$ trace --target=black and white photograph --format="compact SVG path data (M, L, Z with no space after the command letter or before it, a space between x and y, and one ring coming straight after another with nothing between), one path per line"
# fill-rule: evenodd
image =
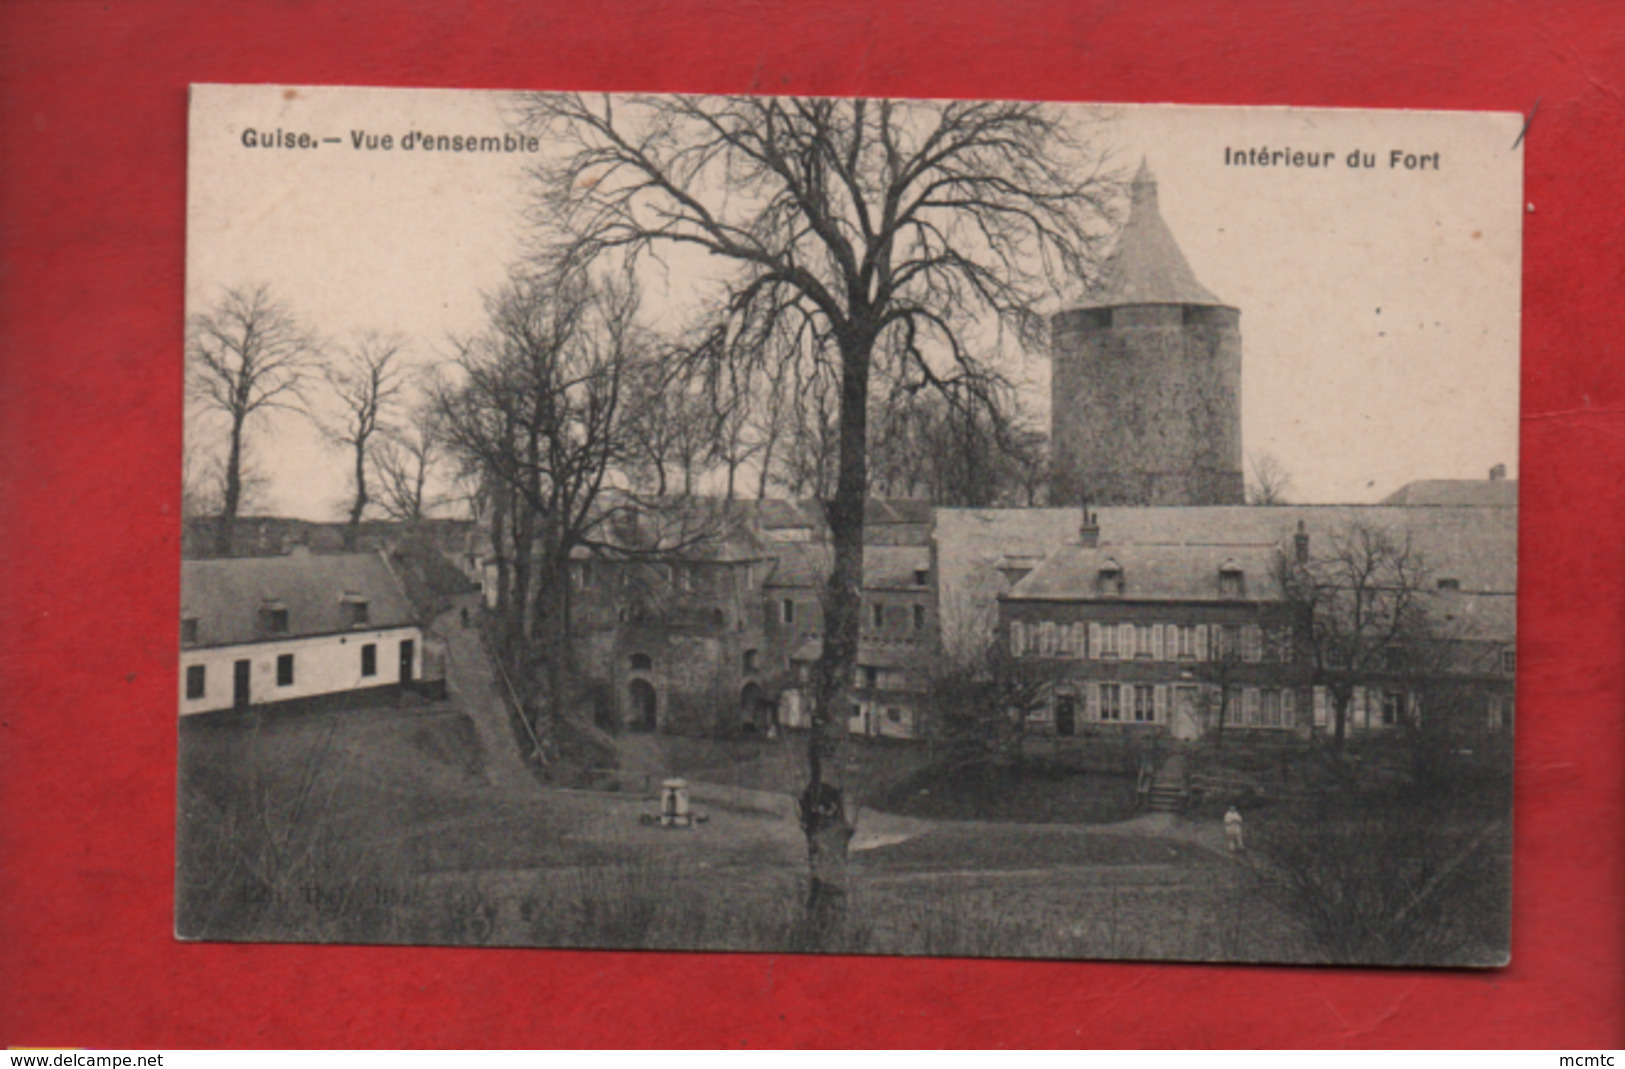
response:
M1034 102L196 85L190 102L179 663L175 931L181 940L1489 967L1511 960L1523 117L1516 114Z

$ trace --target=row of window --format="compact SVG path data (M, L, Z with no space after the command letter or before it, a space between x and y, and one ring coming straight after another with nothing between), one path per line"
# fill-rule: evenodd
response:
M1085 718L1092 722L1161 724L1170 722L1176 714L1195 722L1219 723L1221 715L1226 726L1265 729L1285 729L1295 726L1295 691L1285 688L1230 688L1228 693L1184 685L1098 683L1081 686ZM1067 731L1078 712L1078 693L1056 693L1050 710L1059 727Z
M200 664L187 666L185 674L185 695L188 700L196 700L205 697L207 692L207 666ZM293 686L295 682L295 654L287 653L276 656L276 686L281 687ZM366 644L360 647L360 674L364 678L377 676L377 648L375 644Z
M886 627L887 605L882 602L869 602L868 607L869 624L876 630L882 630ZM780 622L786 625L792 625L796 622L797 612L797 603L794 599L786 598L781 601L780 612ZM912 627L916 631L923 631L927 623L928 610L924 604L913 604L911 608Z
M1031 622L1016 620L1009 624L1010 651L1015 657L1030 656L1061 657L1104 660L1135 659L1162 661L1214 661L1235 659L1248 662L1291 661L1292 636L1290 627L1265 629L1258 625L1228 625L1135 623Z

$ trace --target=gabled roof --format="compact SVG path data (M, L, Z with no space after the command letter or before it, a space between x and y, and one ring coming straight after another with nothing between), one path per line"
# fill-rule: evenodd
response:
M1224 306L1223 302L1199 283L1159 211L1157 181L1144 160L1131 185L1131 211L1116 248L1107 261L1101 288L1082 303L1083 308L1141 304L1168 304Z
M224 646L353 631L351 603L364 600L368 605L366 631L412 625L418 623L401 583L379 553L315 554L298 550L288 556L183 561L181 599L182 617L198 619L197 646ZM260 613L262 608L287 610L287 632L271 636L262 628Z

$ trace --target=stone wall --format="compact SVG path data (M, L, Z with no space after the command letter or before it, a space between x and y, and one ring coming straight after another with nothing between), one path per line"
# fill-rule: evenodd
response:
M1241 347L1238 310L1218 306L1134 305L1105 309L1080 309L1059 314L1053 322L1052 429L1055 464L1050 501L1055 504L1132 505L1219 505L1244 503L1240 417Z

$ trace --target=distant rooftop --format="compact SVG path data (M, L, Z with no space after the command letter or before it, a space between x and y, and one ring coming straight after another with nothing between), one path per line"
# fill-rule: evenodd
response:
M1442 480L1420 480L1409 483L1382 500L1382 505L1417 506L1458 506L1517 507L1517 481L1502 478L1485 480L1462 479Z
M366 604L364 631L406 626L419 622L400 582L380 553L313 554L302 548L287 556L230 558L182 562L181 603L182 617L198 620L196 646L221 646L340 633L356 629L356 603ZM267 631L262 612L277 613L279 620L273 631Z

